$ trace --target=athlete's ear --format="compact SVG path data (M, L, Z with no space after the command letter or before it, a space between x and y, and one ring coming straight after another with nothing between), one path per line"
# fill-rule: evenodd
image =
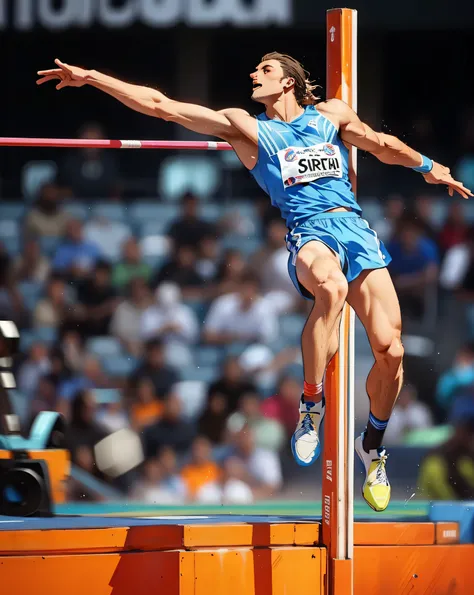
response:
M288 77L286 82L285 84L285 88L289 89L293 87L295 84L295 79L291 77Z

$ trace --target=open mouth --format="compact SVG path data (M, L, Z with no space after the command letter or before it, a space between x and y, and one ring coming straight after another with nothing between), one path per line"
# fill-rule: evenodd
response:
M254 83L253 86L253 90L257 90L256 89L261 87L263 85L259 83Z

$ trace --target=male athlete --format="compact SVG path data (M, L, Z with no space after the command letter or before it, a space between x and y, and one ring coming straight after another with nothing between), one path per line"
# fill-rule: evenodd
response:
M375 361L367 380L367 390L370 401L370 413L366 429L356 440L355 448L367 471L362 495L375 511L384 511L390 500L390 486L386 473L386 452L382 445L384 432L402 383L402 365L401 320L398 299L387 268L391 258L375 233L361 216L361 210L354 197L348 175L348 144L368 152L384 163L408 167L422 174L428 184L446 184L452 197L455 191L465 198L473 194L452 177L448 169L413 150L393 136L375 132L360 120L354 111L339 99L317 100L302 65L289 56L274 52L266 55L250 75L253 87L252 99L264 105L266 111L255 118L239 108L218 111L173 100L156 90L126 83L93 70L87 70L55 61L57 68L38 72L38 84L59 79L56 89L90 85L112 96L136 111L180 124L193 131L218 137L230 143L241 161L280 210L289 230L286 239L289 252L289 274L297 290L314 304L302 334L302 349L304 368L304 389L299 407L300 419L292 439L292 451L298 464L305 466L314 462L320 454L319 428L324 415L323 378L327 365L338 349L338 330L342 309L346 300L353 308L367 331Z

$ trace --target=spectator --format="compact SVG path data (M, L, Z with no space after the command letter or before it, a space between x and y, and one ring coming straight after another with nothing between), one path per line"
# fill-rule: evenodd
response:
M474 500L474 399L472 395L459 398L455 403L449 420L453 426L453 432L451 437L448 441L432 451L426 456L420 467L418 483L422 498L428 500Z
M140 431L146 426L154 424L161 418L164 408L163 401L159 399L156 394L154 385L150 378L144 377L138 379L133 394L133 399L130 406L132 425L136 431Z
M188 497L188 492L186 484L181 477L178 470L176 451L169 447L164 447L159 451L158 460L161 466L163 472L162 485L168 489L174 496L174 500L173 504L184 504Z
M25 309L22 297L13 279L11 260L3 244L0 241L0 320L13 320L20 329L29 324L29 314Z
M137 381L142 378L149 378L153 384L157 398L162 399L171 392L172 387L180 380L180 376L177 371L165 363L164 343L158 339L154 339L147 342L145 348L145 357L132 376L130 380L132 386L136 385Z
M143 313L140 324L141 328L141 335L144 340L148 340L154 337L159 337L166 343L180 343L186 345L191 345L197 341L199 330L199 326L197 318L193 310L188 306L182 303L180 289L176 284L169 282L162 282L155 291L156 300L155 304L148 307Z
M153 457L164 446L169 446L175 449L178 455L184 455L190 447L195 435L195 429L193 424L182 419L182 410L180 401L178 397L171 393L165 401L163 413L161 418L157 423L147 426L142 433L145 455L147 457Z
M221 445L225 442L226 428L228 413L228 403L226 397L222 394L218 392L214 392L208 396L206 407L199 418L198 425L199 434L206 437L214 446Z
M116 198L120 193L120 188L117 182L119 175L118 158L113 151L106 151L92 147L71 151L60 166L59 179L62 186L69 189L75 197L82 199L107 198ZM79 132L79 138L94 140L106 138L105 132L100 124L90 122L84 125Z
M457 395L469 386L474 384L474 343L468 343L461 347L455 357L452 368L443 373L439 378L436 389L436 403L441 408L444 413L448 412Z
M231 356L226 359L223 368L223 373L220 378L210 385L208 392L208 405L215 396L219 396L223 397L225 404L224 410L229 414L237 410L239 400L246 393L251 393L256 391L255 385L247 380L244 376L238 358ZM214 411L220 412L222 408L221 405L218 403L213 406Z
M283 220L273 220L269 225L267 229L267 241L263 248L254 255L252 259L252 270L260 277L262 292L265 297L267 302L272 304L278 314L293 310L299 300L288 274L288 251L285 245L284 240L287 230Z
M65 274L71 281L83 279L91 272L100 256L99 249L95 245L84 240L83 235L83 231L81 222L77 220L70 220L67 224L65 237L62 243L58 247L52 263L52 266L55 271Z
M255 500L266 499L276 495L280 490L282 486L282 473L280 460L277 454L270 450L260 448L256 447L254 431L247 427L234 435L235 456L245 465L246 474L245 481L252 489Z
M440 285L444 290L449 291L455 290L462 291L463 287L469 287L470 283L469 279L473 276L474 266L474 227L470 227L466 233L465 241L459 244L456 244L448 248L443 260L440 273Z
M95 445L108 434L95 420L97 411L93 390L81 390L77 392L72 401L71 408L71 418L67 428L66 439L71 455L72 462L77 462L78 448L85 447L92 452ZM95 469L89 469L95 474L100 475Z
M414 217L422 230L425 236L436 243L438 239L438 234L434 224L435 215L434 214L434 204L433 197L425 194L420 194L415 198L414 209Z
M385 434L384 439L387 446L403 444L405 437L412 431L426 429L432 427L433 423L433 417L427 405L418 401L417 392L415 388L410 385L403 386L393 410Z
M118 261L122 252L124 244L131 235L131 229L124 223L117 221L110 220L102 216L96 216L89 220L84 227L84 237L86 241L97 246L102 258L110 262L114 262Z
M468 231L468 224L467 224L464 212L463 205L459 200L450 204L447 217L439 234L438 240L442 253L445 254L451 247L463 244L467 237Z
M59 400L59 408L68 419L70 412L70 405L76 394L81 391L87 391L96 388L109 388L110 384L109 380L103 371L99 360L88 354L84 359L81 369L74 375L64 381L58 388Z
M37 303L33 316L33 323L35 327L49 327L58 329L71 313L70 312L71 301L68 298L67 288L62 277L53 275L49 280L46 289L46 296Z
M31 281L39 283L43 283L47 280L50 270L50 264L47 258L41 254L40 246L38 241L30 238L24 242L23 251L15 259L13 266L13 276L16 282Z
M141 322L143 313L153 304L153 300L152 295L144 279L139 276L131 280L126 292L126 297L117 307L113 313L109 329L110 333L119 339L127 351L136 357L142 356L143 345L141 334Z
M100 408L96 417L97 422L109 433L112 433L122 429L130 427L130 420L123 406L122 400L121 399L104 404Z
M297 404L300 400L302 391L301 382L294 377L287 375L283 375L279 381L276 394L264 400L261 406L261 410L264 416L270 418L277 420L285 427L287 438L293 435L299 416Z
M56 184L48 183L41 188L39 195L39 199L29 212L25 220L24 233L25 237L62 237L66 232L69 216L64 210L60 202L62 197L59 188Z
M220 252L220 247L218 238L215 235L209 234L203 236L200 240L198 246L198 258L196 264L196 270L199 276L207 283L211 283L215 281L218 272L218 268Z
M246 264L242 254L239 250L230 249L225 252L224 257L217 270L216 283L217 284L216 291L217 295L232 293L239 290L241 280L246 270Z
M79 285L77 295L79 304L83 307L83 312L81 324L79 330L84 337L99 336L107 335L113 314L120 301L116 293L111 284L111 266L107 263L103 261L98 261L92 274L92 276Z
M182 199L182 215L172 223L166 234L172 240L175 251L181 246L188 246L195 250L203 238L208 235L215 236L217 235L213 225L198 216L199 205L199 201L198 197L191 193L186 193Z
M24 362L19 366L19 370L17 376L17 385L19 390L25 394L28 398L32 398L37 390L39 383L41 377L49 373L51 366L47 347L42 343L36 342L30 347L28 356Z
M133 483L129 496L129 499L149 504L174 505L177 501L176 494L165 482L165 471L156 456L145 460L142 466L139 479Z
M225 345L236 341L246 343L270 343L275 339L278 332L278 322L275 312L270 308L265 300L259 294L259 280L251 273L247 273L241 280L240 288L238 292L218 297L212 303L204 325L203 339L207 344Z
M170 259L160 270L153 281L152 286L156 288L160 284L165 281L176 283L180 287L184 299L198 299L202 297L203 293L203 280L196 270L196 256L193 248L186 244L178 245L176 251Z
M130 283L134 279L139 278L148 283L151 279L152 270L150 266L141 260L140 248L137 241L134 237L129 237L123 245L121 261L114 266L112 278L112 284L118 291L122 292Z
M267 418L262 415L260 408L260 400L257 394L253 393L245 393L240 399L237 411L230 415L227 422L228 431L231 433L237 432L246 427L253 430L255 438L255 443L257 448L267 449L278 452L283 446L285 439L285 431L283 425L275 419Z
M199 491L209 483L214 484L218 482L221 474L219 467L212 459L212 452L210 440L203 436L197 436L194 440L191 449L191 459L189 463L184 466L181 472L181 476L186 485L191 500L199 500Z
M405 200L402 195L392 194L387 197L383 204L384 212L384 217L373 222L372 226L381 240L387 245L392 240L400 218L402 217L405 207Z
M396 237L389 245L388 250L392 257L392 261L389 266L393 281L399 297L402 312L413 320L422 318L425 308L426 291L435 287L438 275L438 250L436 244L424 234L423 229L412 216L406 214L400 220Z

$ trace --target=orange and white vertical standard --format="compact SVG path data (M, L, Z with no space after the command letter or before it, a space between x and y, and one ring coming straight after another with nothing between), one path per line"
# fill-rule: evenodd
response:
M332 595L353 595L353 498L354 476L354 311L346 304L341 318L339 348L338 352L328 366L325 383L326 405L325 437L323 454L322 503L323 508L322 539L327 548L328 564L328 593ZM357 106L357 11L349 9L334 9L327 12L327 98L338 97L356 110ZM357 188L356 149L351 147L349 162L350 178L355 193Z

